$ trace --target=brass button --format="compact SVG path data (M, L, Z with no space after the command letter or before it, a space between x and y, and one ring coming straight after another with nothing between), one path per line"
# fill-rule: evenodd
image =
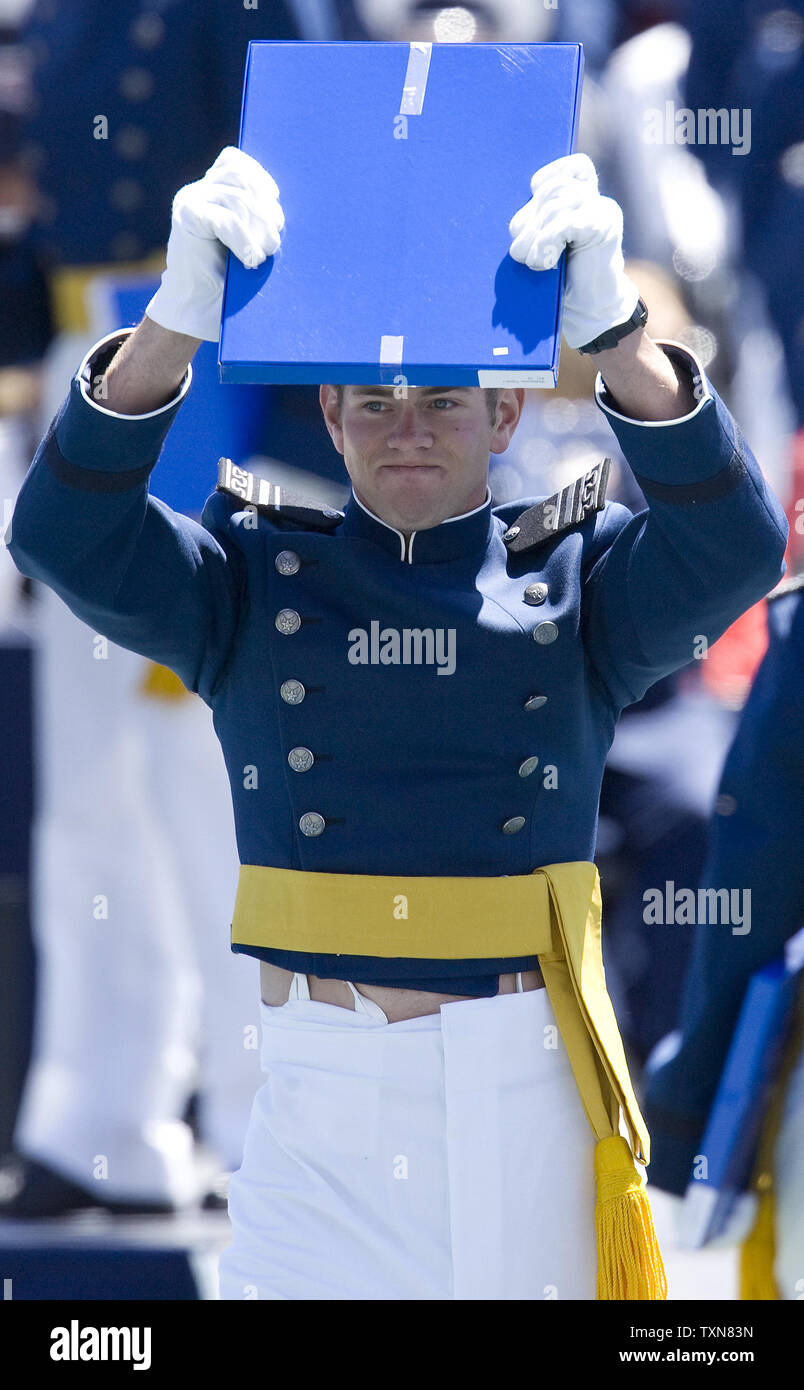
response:
M530 605L535 606L542 604L546 599L548 592L547 585L541 582L536 582L527 586L524 592L523 597L525 602Z
M548 697L544 695L539 694L529 697L524 704L524 709L530 711L540 709L547 701Z
M108 251L110 259L130 260L140 256L144 251L140 238L132 233L124 231L113 235L108 243Z
M292 748L288 756L288 762L293 771L301 773L308 771L312 766L314 762L314 757L310 749L302 746Z
M116 150L123 158L135 161L143 158L146 152L148 143L148 133L136 125L124 125L119 130L114 139L114 145Z
M286 635L291 635L297 632L301 625L301 619L299 614L294 609L286 608L279 611L275 618L275 625L278 631Z
M165 22L158 14L146 13L140 15L130 27L129 31L132 43L143 49L152 49L158 46L164 39L166 32Z
M324 832L325 822L323 816L316 812L309 812L302 815L299 821L299 826L301 831L305 836L310 837L317 836Z
M122 95L126 100L134 102L147 100L152 94L154 86L154 78L151 72L145 68L132 66L125 69L120 73L118 80L118 86Z
M282 699L286 702L293 705L301 703L305 697L306 691L302 683L294 679L283 682L280 688L280 694Z
M145 197L145 190L143 185L140 181L130 178L121 178L113 181L108 187L107 194L109 202L118 210L122 212L131 212L141 206Z
M533 756L524 760L520 765L518 769L518 775L523 778L531 775L537 769L539 762L539 757Z
M514 834L521 830L525 824L525 817L521 816L517 816L509 819L502 825L502 833L509 835Z
M558 637L558 629L556 624L550 621L546 621L537 625L533 632L533 639L540 644L545 645L553 642Z
M275 558L275 568L282 575L288 576L296 574L299 571L301 564L300 558L297 553L290 550L284 550L279 552Z

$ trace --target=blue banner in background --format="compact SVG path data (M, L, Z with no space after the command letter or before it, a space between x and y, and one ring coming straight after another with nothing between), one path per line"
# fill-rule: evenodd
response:
M167 437L158 463L151 476L149 491L175 510L188 514L200 514L206 500L216 487L218 459L224 454L239 465L260 449L265 438L271 395L270 389L260 386L220 383L216 343L203 342L192 362L192 384ZM107 288L112 323L133 326L140 321L147 305L158 286L160 280L145 281L140 278L130 283L122 281L111 283Z

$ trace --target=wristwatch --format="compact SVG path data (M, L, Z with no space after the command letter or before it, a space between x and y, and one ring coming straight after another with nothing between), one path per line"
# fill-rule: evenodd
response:
M577 349L581 354L595 354L613 348L626 336L647 322L648 310L644 301L640 296L636 307L628 320L607 330L593 340Z

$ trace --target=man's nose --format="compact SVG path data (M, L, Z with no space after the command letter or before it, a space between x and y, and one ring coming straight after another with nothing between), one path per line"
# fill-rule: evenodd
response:
M389 446L398 448L411 446L428 447L433 443L433 436L427 422L423 419L420 411L411 403L403 403L396 415L387 441Z

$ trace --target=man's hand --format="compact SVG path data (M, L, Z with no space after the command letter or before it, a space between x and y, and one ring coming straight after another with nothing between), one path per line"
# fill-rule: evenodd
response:
M203 178L180 189L173 200L171 228L162 283L146 308L147 317L164 328L197 339L218 342L227 247L249 268L255 268L278 250L285 221L275 181L257 160L232 146L224 148Z
M595 167L587 155L575 154L549 163L532 176L530 201L516 213L509 224L511 257L534 270L553 269L564 250L567 254L563 315L563 335L570 348L582 347L609 329L628 320L638 304L638 289L625 273L622 247L623 217L618 203L599 194ZM680 418L694 410L696 399L690 374L676 367L641 327L628 335L614 348L599 353L593 358L620 411L636 420L658 422Z
M576 154L553 161L536 172L531 179L532 199L513 216L508 229L513 239L510 256L534 270L553 269L566 248L567 258L563 313L563 334L572 349L583 346L608 329L627 320L636 307L639 296L637 288L625 274L622 248L623 218L619 205L612 199L599 194L595 167L586 154Z

